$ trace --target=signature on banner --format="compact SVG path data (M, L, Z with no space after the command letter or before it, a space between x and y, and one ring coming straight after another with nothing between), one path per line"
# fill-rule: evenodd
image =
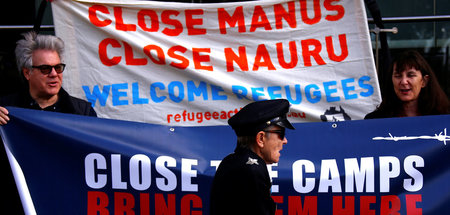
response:
M406 136L398 137L394 136L390 133L389 132L389 137L375 137L371 139L374 140L391 140L395 141L406 140L425 139L432 139L440 141L444 143L444 145L446 145L446 141L450 141L450 136L447 136L447 130L445 127L444 130L438 134L436 134L433 136Z

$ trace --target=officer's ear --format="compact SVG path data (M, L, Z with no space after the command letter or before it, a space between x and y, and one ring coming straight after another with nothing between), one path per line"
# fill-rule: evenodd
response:
M259 131L256 135L256 142L259 148L263 148L264 147L265 137L265 132L263 131Z

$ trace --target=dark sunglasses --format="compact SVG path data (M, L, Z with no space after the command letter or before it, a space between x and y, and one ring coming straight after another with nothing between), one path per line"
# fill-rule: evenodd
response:
M262 130L265 132L270 133L274 133L278 134L278 137L282 140L284 140L285 136L285 131L284 129L282 130Z
M62 73L64 70L66 65L61 63L53 66L49 65L46 65L32 66L32 68L35 68L40 70L42 74L47 75L52 72L52 69L55 69L56 73Z

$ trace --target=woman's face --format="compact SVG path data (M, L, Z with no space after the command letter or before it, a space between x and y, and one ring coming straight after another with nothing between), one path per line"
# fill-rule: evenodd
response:
M409 67L408 69L402 71L398 71L396 66L394 63L394 71L392 76L392 80L395 92L397 96L400 100L404 102L408 102L417 101L422 88L425 87L428 81L428 75L422 76L421 71L417 70L413 67Z

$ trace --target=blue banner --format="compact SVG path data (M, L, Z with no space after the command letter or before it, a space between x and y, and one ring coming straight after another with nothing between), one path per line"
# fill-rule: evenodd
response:
M236 137L230 126L184 127L174 127L29 110L9 107L11 121L5 126L0 127L1 135L14 167L16 180L20 185L21 199L30 199L25 210L43 214L209 214L209 192L213 176L220 160L233 151L236 143ZM288 144L282 149L280 162L268 168L273 181L272 194L278 206L276 214L450 214L450 138L447 134L450 120L450 115L404 118L365 120L329 123L295 123L296 130L287 132Z

